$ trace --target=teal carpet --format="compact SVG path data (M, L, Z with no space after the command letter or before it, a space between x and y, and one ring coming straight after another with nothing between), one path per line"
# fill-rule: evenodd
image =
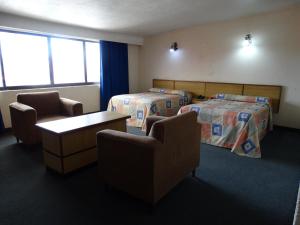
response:
M141 225L145 224L198 225L292 225L300 176L300 132L277 127L273 132L268 134L262 142L262 159L254 159L238 156L225 149L207 145L201 145L201 158L197 173L198 179L193 179L190 175L185 179L165 197L159 203L153 211L149 209L148 205L121 192L113 190L107 191L97 177L97 166L93 165L64 177L45 169L43 165L41 146L27 148L20 144L16 144L15 139L8 133L1 135L0 140L0 225L15 225L28 224L32 225L77 224L87 225L100 224ZM128 128L131 133L143 135L140 130L133 128Z

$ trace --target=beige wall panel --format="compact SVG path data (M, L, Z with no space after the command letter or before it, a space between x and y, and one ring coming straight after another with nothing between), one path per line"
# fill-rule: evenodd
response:
M164 80L154 79L153 82L153 87L156 88L163 88L170 89L174 89L174 81L172 80Z
M256 85L244 85L244 95L256 96L260 96L269 97L272 99L272 104L274 114L279 112L280 101L281 95L281 87L279 86L274 86Z
M45 151L43 151L44 157L44 163L50 168L60 173L63 173L62 162L60 158L53 155Z
M48 132L42 131L42 138L43 148L50 152L51 152L59 156L61 155L60 145L59 136Z
M84 166L97 161L97 152L96 148L95 148L79 153L63 158L64 168L64 173L67 173L82 167L84 167Z
M190 92L194 95L193 96L205 95L205 82L187 81L175 81L175 89L180 90L185 90Z
M121 121L116 121L90 128L79 130L75 132L67 133L62 136L62 140L63 156L66 156L82 150L90 148L95 146L96 144L96 133L102 130L106 129L110 129L122 131L126 131L126 124L125 120L119 120Z
M206 97L210 97L218 93L232 94L241 95L243 94L243 84L235 84L217 83L206 83L205 94Z

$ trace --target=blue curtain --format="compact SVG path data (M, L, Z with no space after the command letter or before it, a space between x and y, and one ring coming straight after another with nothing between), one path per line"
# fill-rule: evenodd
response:
M1 110L0 111L0 132L3 132L5 127L4 126L2 115Z
M100 99L101 97L100 106L100 110L103 111L107 110L108 103L111 97L115 95L124 94L128 94L129 90L128 71L128 48L127 44L107 41L100 41L101 56L100 91Z

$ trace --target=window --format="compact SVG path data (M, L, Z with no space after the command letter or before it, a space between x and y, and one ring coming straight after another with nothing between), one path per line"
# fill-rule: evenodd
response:
M0 88L4 87L3 86L2 73L1 62L0 64Z
M0 38L3 64L6 86L14 86L37 85L43 85L50 84L49 67L47 37L38 36L4 32L0 32Z
M100 82L100 47L99 43L89 42L85 42L86 54L86 58L87 76L87 81L90 82Z
M100 82L100 47L99 42L88 41L71 38L65 38L41 34L36 34L14 31L8 31L0 30L0 55L2 56L0 59L0 89L10 89L31 87L37 85L45 87L54 86L64 86L72 84L79 85ZM3 67L1 70L1 64Z
M85 82L84 67L83 45L82 41L78 41L59 38L51 38L52 60L53 64L54 84L71 83L81 83Z

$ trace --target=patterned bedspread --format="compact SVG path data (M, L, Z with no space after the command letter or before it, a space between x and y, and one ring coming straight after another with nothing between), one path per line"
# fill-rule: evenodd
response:
M116 111L123 114L131 115L131 118L127 120L127 125L130 126L141 127L145 130L145 125L146 117L151 115L170 116L176 115L181 106L187 105L190 101L190 97L183 92L165 91L164 89L154 90L156 89L151 89L152 92L139 93L133 94L128 94L113 96L110 100L108 106L108 111Z
M272 129L272 113L271 108L268 102L268 98L260 97L256 97L242 96L242 98L234 98L233 95L227 96L221 95L217 95L218 99L214 99L199 103L185 106L181 108L178 114L190 111L196 111L198 114L198 122L202 124L201 133L201 142L232 149L231 151L239 155L257 158L261 157L260 141L265 135L269 129Z

